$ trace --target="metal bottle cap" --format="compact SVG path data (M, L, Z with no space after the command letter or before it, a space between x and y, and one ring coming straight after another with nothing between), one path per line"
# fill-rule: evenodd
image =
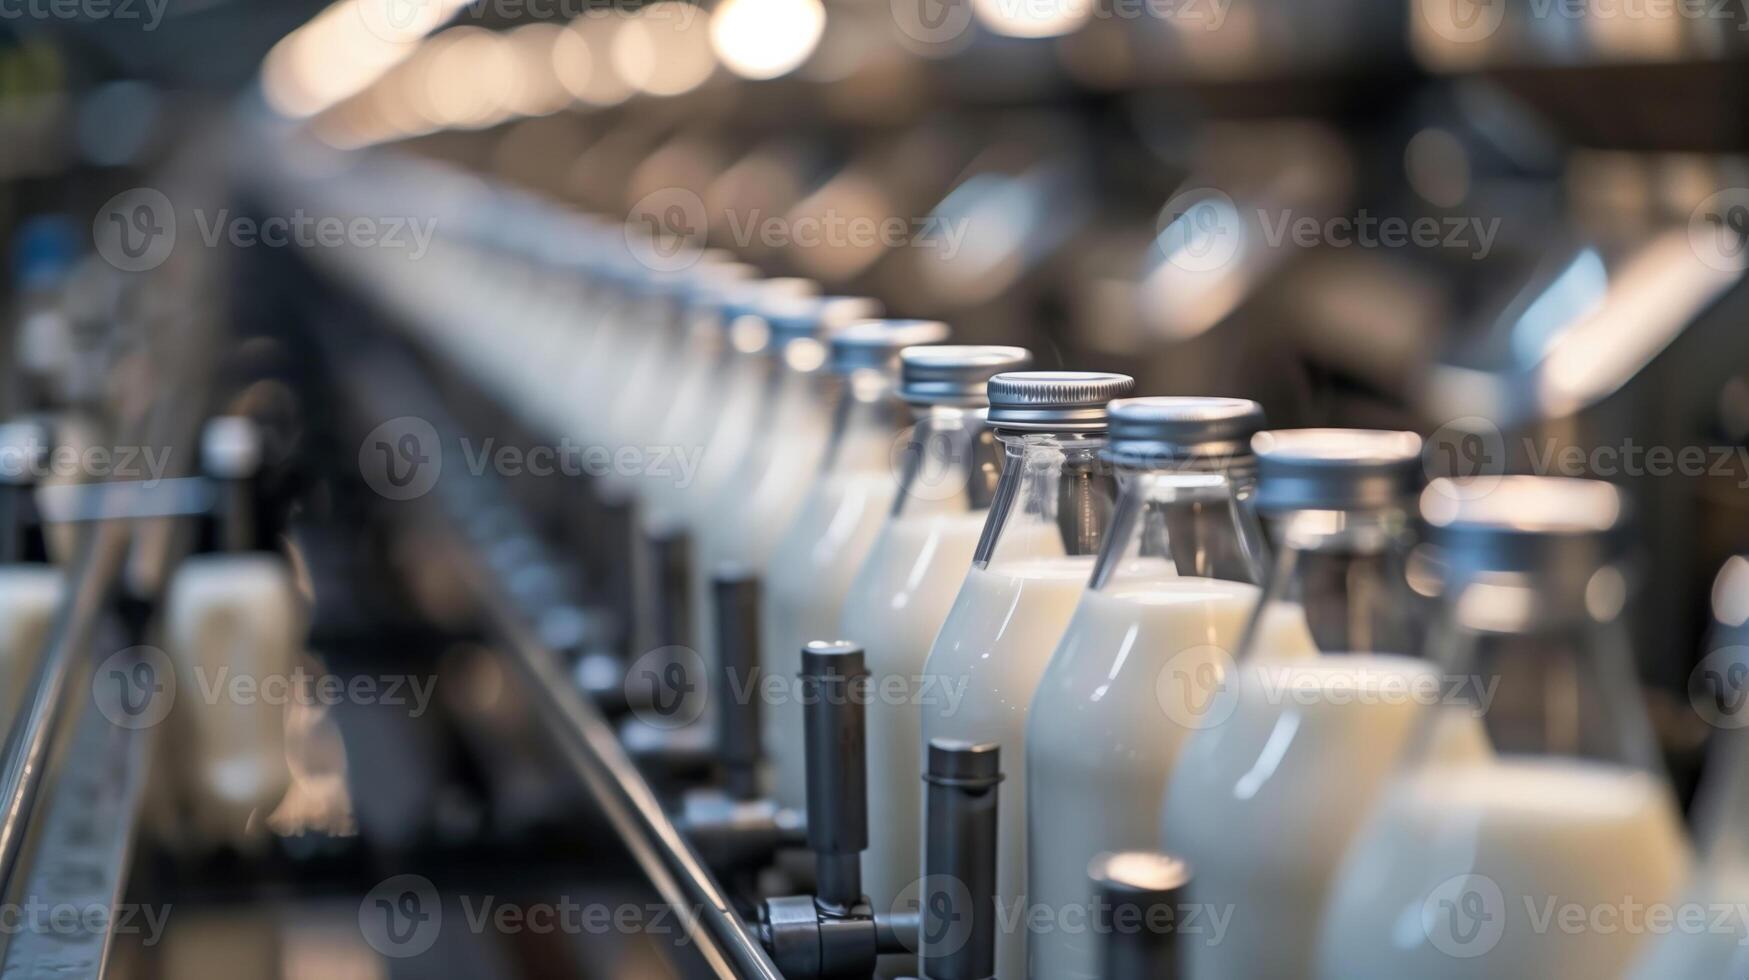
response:
M1633 510L1631 498L1617 486L1600 480L1529 476L1437 479L1421 494L1421 514L1430 527L1429 535L1449 573L1460 579L1496 572L1550 574L1583 583L1599 568L1623 556L1628 546L1627 531Z
M1422 473L1420 437L1410 432L1349 429L1302 429L1261 432L1251 442L1259 464L1258 509L1268 512L1304 510L1363 510L1403 505L1416 488Z
M1133 388L1134 381L1130 376L1114 373L1063 371L1004 372L991 378L987 389L990 406L987 420L995 428L1022 431L1100 432L1105 430L1108 420L1107 403Z
M876 300L864 297L844 296L807 297L777 296L770 301L763 311L772 328L775 349L797 339L812 339L824 343L831 334L853 322L881 316L884 307Z
M770 304L808 298L818 295L818 285L811 280L795 277L735 280L721 284L714 292L714 304L720 309L724 325L732 327L738 318L749 316L765 319Z
M1031 353L1022 347L969 345L937 345L910 348L900 352L901 371L900 396L912 404L982 407L988 404L987 386L990 378L999 373L1024 369L1031 361Z
M951 332L947 324L938 321L901 319L867 319L851 323L832 333L829 339L829 367L834 373L847 374L863 369L887 370L896 368L899 353L907 348L938 343L948 337Z
M1262 407L1256 402L1243 399L1215 397L1144 397L1114 400L1108 407L1110 416L1107 458L1122 464L1145 467L1196 460L1247 460L1251 458L1251 441L1266 425Z
M768 279L731 280L720 285L709 302L719 313L719 321L725 329L729 346L742 353L761 353L773 347L773 333L768 317L769 308L775 303L785 303L807 299L817 295L819 286L810 279L783 277Z
M750 264L733 262L713 262L702 265L692 276L687 277L688 289L683 300L694 307L720 307L731 298L732 293L744 284L756 280L758 269Z
M262 450L259 428L252 419L242 416L220 416L209 420L203 430L201 440L202 471L208 476L219 479L243 479L253 476L260 466Z

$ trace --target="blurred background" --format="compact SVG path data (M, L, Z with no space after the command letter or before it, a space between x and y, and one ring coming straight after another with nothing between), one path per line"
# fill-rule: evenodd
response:
M950 321L960 342L1029 345L1042 366L1125 370L1143 393L1255 397L1275 427L1332 425L1411 429L1427 434L1429 475L1533 472L1617 479L1640 497L1640 672L1680 792L1692 789L1710 730L1690 707L1690 678L1716 623L1739 627L1749 520L1749 7L1680 0L731 0L613 4L571 0L0 0L0 237L8 253L10 411L99 404L134 412L181 401L192 418L234 410L265 420L266 493L286 504L312 614L310 653L336 669L399 669L444 680L426 715L343 706L294 714L295 789L270 817L275 840L266 852L178 845L175 818L137 840L112 888L176 911L160 944L122 933L96 955L126 976L712 976L687 958L685 933L444 929L434 951L386 957L360 934L359 900L401 867L441 868L443 894L534 904L550 893L661 905L593 817L583 789L461 609L436 547L377 522L381 500L360 486L341 403L359 390L394 391L399 362L369 340L380 321L434 315L428 298L460 254L487 288L455 315L480 349L508 343L542 275L576 260L547 218L586 214L884 303L893 314ZM530 424L452 364L436 388L505 432ZM151 593L149 569L118 572L124 596ZM557 580L588 579L590 569L558 561ZM9 949L5 970L40 975Z

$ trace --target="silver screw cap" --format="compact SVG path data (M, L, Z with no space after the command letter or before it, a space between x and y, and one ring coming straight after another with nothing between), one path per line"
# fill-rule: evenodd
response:
M824 343L836 331L854 322L882 316L884 309L878 301L870 298L849 296L801 297L782 296L773 298L763 312L772 329L774 349L780 349L792 340L811 339Z
M981 407L988 405L987 383L995 374L1022 370L1031 363L1031 354L1026 348L1006 346L961 345L935 345L909 348L900 352L901 373L900 396L912 404Z
M1130 376L1112 373L1065 371L1002 372L989 380L987 390L990 405L988 418L991 425L1000 429L1023 431L1100 432L1106 429L1108 420L1107 405L1113 399L1129 391L1135 383Z
M1439 549L1441 562L1460 580L1490 573L1551 573L1582 582L1602 566L1618 559L1626 552L1633 507L1631 498L1618 486L1599 480L1529 476L1436 479L1421 495L1421 514L1429 526L1429 541Z
M829 339L829 367L834 373L847 374L864 369L897 371L899 353L908 348L939 343L950 336L951 331L947 324L938 321L897 319L869 319L854 322L832 333Z
M1231 461L1249 463L1251 459L1251 439L1266 427L1264 411L1256 401L1218 397L1142 397L1115 400L1107 407L1110 414L1108 458L1123 465L1150 467L1205 460L1212 462Z
M1403 506L1417 488L1422 471L1421 458L1422 439L1412 432L1331 428L1267 431L1254 436L1251 444L1258 461L1259 479L1256 503L1261 511L1277 513L1300 510L1363 510Z

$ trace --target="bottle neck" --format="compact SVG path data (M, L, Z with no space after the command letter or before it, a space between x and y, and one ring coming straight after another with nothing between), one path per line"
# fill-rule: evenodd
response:
M1261 584L1267 569L1267 546L1251 498L1249 482L1236 482L1220 470L1202 467L1136 468L1119 466L1118 477L1120 491L1110 533L1095 568L1090 586L1100 590L1136 581L1168 577L1202 577Z
M989 509L1003 468L1004 448L984 420L984 410L947 406L928 406L916 412L916 422L901 449L900 485L893 509L894 516L930 513L972 513Z
M254 481L246 479L225 479L217 481L218 497L214 514L214 547L221 552L237 553L261 550L258 531Z
M861 370L839 378L835 394L832 431L823 467L825 473L871 472L892 472L896 436L904 427L908 415L905 404L897 397L895 380L888 371Z
M1391 508L1365 511L1303 511L1287 513L1274 521L1279 550L1268 576L1264 595L1239 646L1239 659L1269 655L1266 623L1304 622L1317 651L1335 654L1416 654L1420 647L1423 604L1409 584L1409 559L1413 540L1405 510Z
M1429 651L1456 688L1468 694L1464 708L1478 713L1496 751L1502 755L1567 757L1609 763L1663 774L1654 737L1640 695L1631 646L1624 618L1625 592L1606 597L1593 593L1589 609L1575 607L1572 598L1534 576L1512 575L1476 578L1446 585L1435 627L1430 631Z
M1108 533L1118 492L1114 468L1100 456L1106 444L1105 433L1014 432L998 430L998 437L1004 445L1004 466L974 560L980 568L996 563L1097 555Z

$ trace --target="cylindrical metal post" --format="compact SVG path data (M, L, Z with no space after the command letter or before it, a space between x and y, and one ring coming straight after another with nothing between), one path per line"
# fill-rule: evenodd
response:
M648 533L645 537L645 550L651 566L648 586L651 592L649 606L653 620L651 628L656 642L661 645L693 645L695 641L689 616L688 581L691 544L689 535L681 528Z
M807 823L810 848L815 852L818 872L817 902L827 911L847 911L861 902L860 855L868 847L865 700L867 676L863 649L849 642L815 641L803 647L801 669L808 808Z
M926 773L926 831L921 934L922 974L930 980L987 980L994 977L997 925L996 889L998 820L998 785L1002 780L999 745L935 739L928 745Z
M1100 977L1113 979L1139 977L1172 980L1180 976L1176 938L1177 907L1185 893L1192 874L1187 863L1155 852L1122 852L1097 855L1088 867L1093 886L1096 926L1102 940Z
M755 576L734 571L725 571L713 576L712 583L720 664L714 683L719 760L723 769L726 792L735 799L751 799L758 796L758 766L760 758L760 710L757 696L759 656L759 581Z
M212 545L219 550L235 553L255 550L259 545L257 538L257 517L254 495L256 478L261 465L262 449L260 429L252 419L242 416L220 416L209 420L203 430L201 445L202 471L216 486L215 521Z

